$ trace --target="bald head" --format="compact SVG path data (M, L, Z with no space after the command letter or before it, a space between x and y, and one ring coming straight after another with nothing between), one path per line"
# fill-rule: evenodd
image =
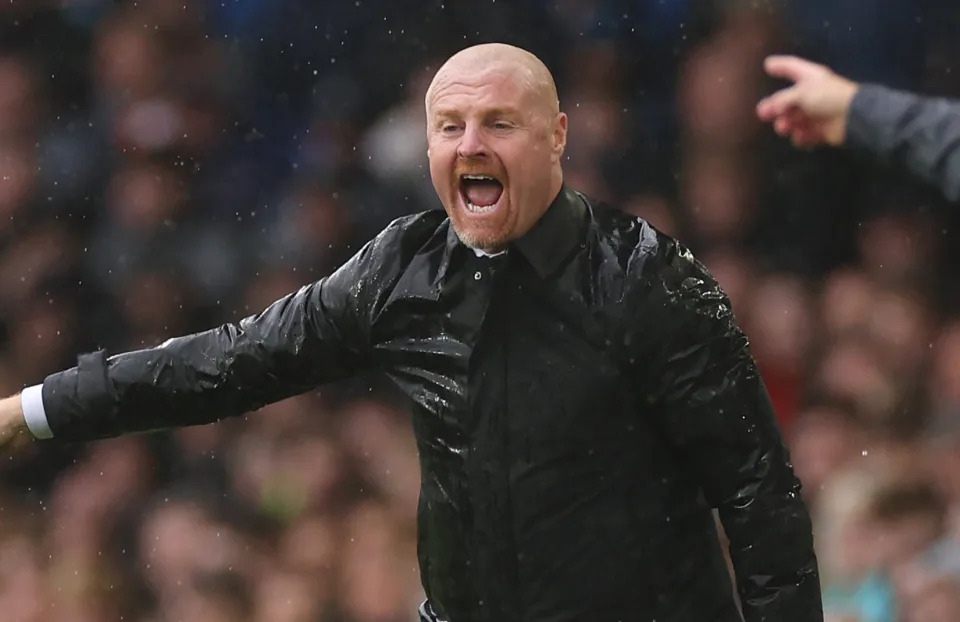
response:
M508 242L525 234L542 215L562 188L562 157L566 143L567 117L559 109L557 92L551 73L540 60L526 50L503 44L485 44L468 48L451 57L436 74L426 94L427 136L431 178L457 235L464 244L491 252L502 250Z
M442 86L465 78L491 73L502 73L512 75L531 90L532 100L544 106L546 113L554 115L559 113L559 103L557 89L552 75L544 63L532 53L519 47L501 43L487 43L473 46L460 51L448 59L435 75L426 93L425 103L428 115L432 105L435 92Z

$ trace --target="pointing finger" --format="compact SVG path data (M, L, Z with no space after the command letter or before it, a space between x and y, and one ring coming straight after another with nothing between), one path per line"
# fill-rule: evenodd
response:
M771 77L780 78L796 82L822 69L822 66L812 62L795 56L781 55L774 55L766 58L764 62L764 69Z

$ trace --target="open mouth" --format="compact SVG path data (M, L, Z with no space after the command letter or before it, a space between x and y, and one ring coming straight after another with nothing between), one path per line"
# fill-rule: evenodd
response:
M503 184L496 178L488 175L474 174L465 174L460 176L460 191L468 212L476 214L485 214L495 210L503 192Z

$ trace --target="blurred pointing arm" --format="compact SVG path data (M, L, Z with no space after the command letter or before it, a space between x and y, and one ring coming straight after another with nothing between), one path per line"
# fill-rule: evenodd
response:
M853 149L871 154L885 164L903 167L924 181L937 185L950 201L960 201L960 102L925 97L876 85L862 85L854 98L850 110L845 144Z
M860 85L836 74L827 67L793 56L771 56L764 61L764 69L769 75L793 83L760 101L756 107L759 120L770 123L779 135L787 137L798 147L843 146L871 155L885 164L906 169L925 182L937 185L951 201L960 201L960 102L924 97L875 85Z

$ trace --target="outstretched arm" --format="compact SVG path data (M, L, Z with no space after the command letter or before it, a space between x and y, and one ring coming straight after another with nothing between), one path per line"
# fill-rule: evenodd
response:
M765 68L771 76L791 80L794 84L762 100L756 108L760 119L771 123L778 134L790 137L795 146L806 147L821 145L842 146L870 155L882 163L905 169L921 180L937 186L950 201L960 201L960 102L925 97L876 85L859 85L836 74L826 67L796 57L774 56L766 59Z
M360 372L370 365L367 343L365 284L376 278L375 266L371 266L369 245L335 273L277 301L261 313L200 333L171 339L156 347L107 357L103 351L79 356L77 367L48 376L42 384L0 402L0 436L10 440L27 428L37 437L83 440L150 430L207 423L257 409L262 406L308 390L320 384Z

